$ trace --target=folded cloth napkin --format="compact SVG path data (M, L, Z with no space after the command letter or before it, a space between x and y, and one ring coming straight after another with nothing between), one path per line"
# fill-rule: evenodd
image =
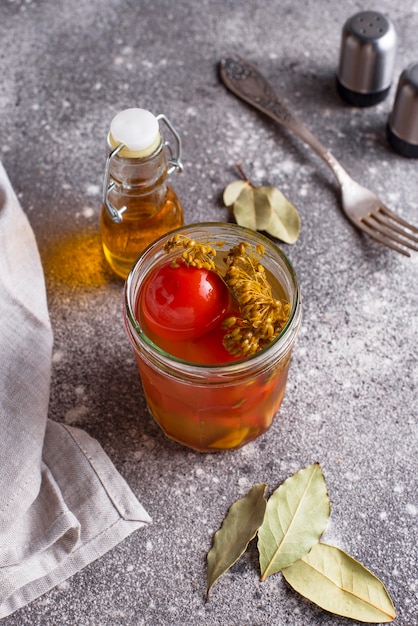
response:
M83 431L48 419L53 337L48 312L43 272L34 234L13 190L4 168L0 162L0 619L38 597L108 551L134 531L151 521L144 509L97 442Z

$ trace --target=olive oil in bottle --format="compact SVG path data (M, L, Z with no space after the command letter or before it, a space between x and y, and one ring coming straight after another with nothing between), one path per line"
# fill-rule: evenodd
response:
M175 171L182 171L180 137L165 116L161 115L156 117L145 109L133 108L122 111L113 118L107 140L107 157L103 193L103 201L101 215L101 228L102 244L105 256L112 270L120 277L126 278L137 257L146 246L165 233L183 225L183 210L178 196L167 181L168 175ZM160 122L164 122L176 139L177 152L174 156L169 145L165 140L160 129Z

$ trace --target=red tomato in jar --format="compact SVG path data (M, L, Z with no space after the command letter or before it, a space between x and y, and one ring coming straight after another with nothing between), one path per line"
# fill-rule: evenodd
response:
M174 340L193 340L215 328L227 309L229 301L229 290L218 274L210 270L192 267L182 263L174 269L169 263L156 269L147 280L142 292L140 304L140 314L143 320L152 332L161 339Z

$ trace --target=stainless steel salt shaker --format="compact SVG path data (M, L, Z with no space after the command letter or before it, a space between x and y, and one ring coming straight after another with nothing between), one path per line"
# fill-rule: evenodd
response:
M337 75L337 89L342 98L352 105L359 107L367 107L378 103L384 100L389 92L392 81L396 52L396 31L391 21L381 13L369 10L357 13L347 20L342 30L339 63Z
M387 129L387 134L389 142L395 151L406 157L418 158L418 62L411 65L403 71L399 79L394 104L388 120Z

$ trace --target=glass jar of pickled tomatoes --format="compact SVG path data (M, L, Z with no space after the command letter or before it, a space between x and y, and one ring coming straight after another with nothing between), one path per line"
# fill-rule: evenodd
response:
M147 247L138 258L125 283L124 300L124 316L127 333L135 355L149 411L168 438L201 452L212 452L239 448L265 433L270 427L284 397L291 355L301 322L302 307L299 283L292 265L280 249L270 240L257 232L229 223L207 223L184 226L163 236ZM210 294L226 288L223 278L228 251L242 243L252 249L264 250L260 261L271 286L275 301L285 303L287 315L280 331L257 351L239 355L227 352L224 338L228 328L240 314L235 298L224 294L205 301L193 324L186 330L188 313L198 296L191 290L200 288L201 276L186 274L190 281L190 293L183 294L173 315L174 329L170 335L170 309L177 300L165 292L182 274L175 274L177 267L184 275L187 259L178 248L166 245L174 236L197 242L209 242L218 250L214 258L216 278L206 273L205 280L211 279ZM219 304L219 316L215 310Z

